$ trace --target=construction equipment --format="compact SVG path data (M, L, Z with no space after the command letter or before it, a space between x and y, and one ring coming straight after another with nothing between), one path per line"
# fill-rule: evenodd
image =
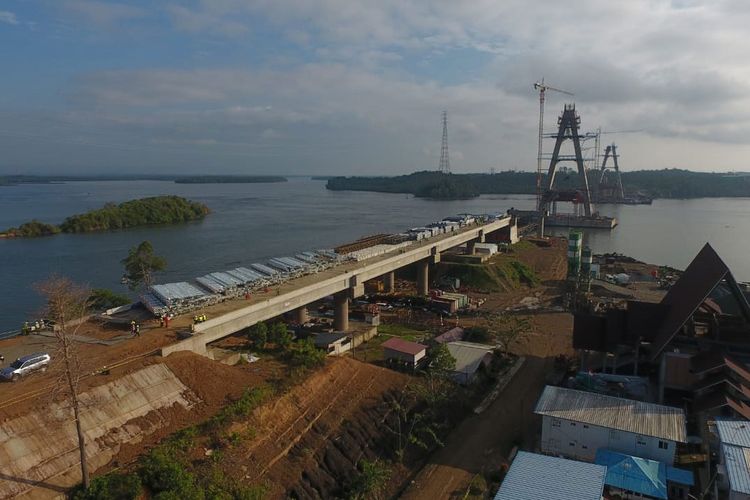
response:
M574 96L574 94L570 92L552 87L552 86L545 84L544 77L542 80L533 84L534 89L539 91L539 124L537 168L537 183L536 187L537 201L537 208L539 211L542 194L541 180L542 172L542 150L543 128L544 105L545 99L545 95L548 90L565 94L570 96Z

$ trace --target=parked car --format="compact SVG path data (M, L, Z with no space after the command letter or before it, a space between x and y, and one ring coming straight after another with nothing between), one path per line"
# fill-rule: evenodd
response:
M0 370L0 379L13 381L17 381L21 377L37 371L46 371L51 359L50 355L46 353L36 353L26 356L20 357L9 366Z

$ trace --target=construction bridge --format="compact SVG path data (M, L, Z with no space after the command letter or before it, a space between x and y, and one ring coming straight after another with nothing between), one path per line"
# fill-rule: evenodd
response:
M292 290L216 317L195 326L195 335L161 349L163 356L180 351L190 351L206 355L207 345L251 326L259 322L268 320L291 311L296 311L298 321L305 322L307 315L307 305L331 295L334 297L334 329L338 331L348 331L349 300L364 295L364 283L369 280L384 278L388 292L393 291L395 284L394 271L413 264L417 264L417 291L419 295L429 295L429 264L439 263L441 252L467 243L471 251L474 243L483 242L488 235L507 228L511 242L517 239L516 218L509 215L481 225L471 225L457 232L444 234L405 248L401 248L389 253L359 262L342 265L316 274L289 281Z

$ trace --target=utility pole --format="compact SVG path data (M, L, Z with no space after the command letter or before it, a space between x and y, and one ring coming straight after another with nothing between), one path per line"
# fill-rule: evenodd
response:
M443 128L442 137L440 160L439 165L439 170L441 173L448 174L450 173L450 166L448 144L448 140L447 111L443 111L441 116Z

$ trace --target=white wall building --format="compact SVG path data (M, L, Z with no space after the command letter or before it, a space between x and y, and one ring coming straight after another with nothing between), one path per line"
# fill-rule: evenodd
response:
M535 413L543 416L541 446L542 452L592 462L598 449L605 448L625 454L649 459L673 465L677 443L686 443L685 415L681 409L559 387L547 386L537 402Z

